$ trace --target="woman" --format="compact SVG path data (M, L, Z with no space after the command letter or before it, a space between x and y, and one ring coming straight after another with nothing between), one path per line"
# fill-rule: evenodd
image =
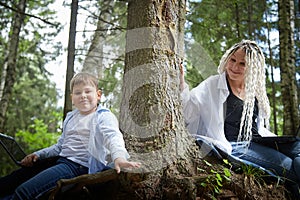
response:
M288 144L277 144L277 146L265 146L252 141L253 137L269 136L274 135L266 129L270 115L269 103L266 91L265 82L265 61L264 56L261 50L254 41L244 40L232 46L223 56L220 61L218 69L219 74L211 77L202 82L195 88L189 91L188 86L185 82L182 67L181 68L180 84L184 116L187 127L192 135L203 138L211 142L219 148L231 155L271 170L276 174L287 179L296 188L294 193L299 193L300 175L300 142L296 141Z

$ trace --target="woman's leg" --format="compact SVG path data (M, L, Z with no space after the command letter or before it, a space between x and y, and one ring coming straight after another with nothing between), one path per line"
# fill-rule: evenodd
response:
M13 199L18 199L27 200L36 199L44 194L48 191L56 186L56 182L61 179L64 178L66 179L75 177L80 175L85 174L89 171L88 170L87 168L80 165L64 158L60 158L59 160L58 158L57 164L43 171L27 181L20 185L15 191L14 196L13 194Z
M275 174L285 178L294 182L297 182L298 179L295 171L293 165L293 161L291 158L284 154L270 147L255 143L251 142L249 148L247 149L246 150L244 146L233 143L232 144L233 149L232 151L232 155L251 162L263 167L266 169L271 170Z
M293 161L292 165L295 172L298 178L298 183L300 186L300 142L298 139L297 141L288 143L278 143L271 147L277 150L291 158Z

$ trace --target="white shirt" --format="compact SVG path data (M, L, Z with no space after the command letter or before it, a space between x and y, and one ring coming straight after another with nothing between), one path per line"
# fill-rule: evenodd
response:
M82 165L86 167L88 167L88 154L88 146L90 135L90 129L93 116L94 117L95 113L91 113L87 115L81 115L78 111L74 116L69 122L66 126L66 130L64 143L62 145L62 149L59 155L63 157L65 157Z
M100 170L102 165L107 165L113 162L117 158L122 157L120 158L128 159L129 155L125 147L125 144L122 133L120 132L117 119L114 114L107 109L103 108L99 105L92 119L89 123L89 127L90 133L88 140L87 154L85 155L88 160L89 173L94 173ZM68 139L66 133L69 126L68 125L73 118L80 112L77 109L73 111L68 113L64 121L63 132L57 143L47 148L42 149L34 153L41 159L55 156L60 155L63 145ZM73 161L80 164L80 159L74 157Z
M225 72L219 75L215 75L208 78L202 82L196 87L189 91L188 85L186 84L184 89L181 93L183 108L184 117L187 128L192 135L196 137L203 137L221 149L229 154L231 154L232 149L231 144L227 140L224 132L225 112L226 100L229 94L229 92L226 81L226 76ZM268 130L264 128L264 124L259 122L263 121L262 117L259 112L259 116L257 121L259 134L263 136L272 135Z

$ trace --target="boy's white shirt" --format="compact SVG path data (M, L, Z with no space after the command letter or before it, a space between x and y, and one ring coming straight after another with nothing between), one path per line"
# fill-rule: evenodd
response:
M130 157L125 147L125 144L122 133L120 132L117 119L114 114L107 109L103 108L99 105L94 115L92 123L90 123L91 127L90 135L88 144L89 160L88 165L89 169L89 173L94 173L98 171L98 166L100 165L95 165L95 163L99 162L105 165L107 165L112 162L119 157L127 159ZM63 142L64 142L65 132L63 132L57 143L47 148L42 149L34 153L41 159L60 155ZM63 130L66 130L66 126L69 121L75 114L79 112L76 108L74 111L68 113L64 121ZM76 163L76 159L71 159Z

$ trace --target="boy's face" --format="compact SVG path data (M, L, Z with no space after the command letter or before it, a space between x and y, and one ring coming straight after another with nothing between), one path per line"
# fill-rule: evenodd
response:
M76 108L80 111L81 114L89 114L95 111L97 107L97 104L101 97L101 91L96 89L94 86L87 84L82 84L84 83L80 84L74 85L73 90L71 95L72 101L72 102Z

